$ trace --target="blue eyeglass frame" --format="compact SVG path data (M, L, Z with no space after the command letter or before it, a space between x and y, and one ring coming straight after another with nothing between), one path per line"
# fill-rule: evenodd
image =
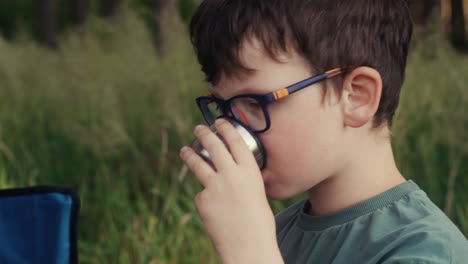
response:
M237 119L230 106L233 100L243 97L253 98L259 102L265 115L266 127L261 130L256 130L249 128L255 133L262 133L268 130L271 126L271 122L267 106L268 104L286 97L295 92L319 82L350 71L356 67L340 67L312 77L302 80L285 88L266 94L244 94L235 96L225 100L216 97L211 93L209 93L196 99L197 104L206 122L210 125L212 125L216 119L225 116L223 115L216 117L211 116L211 113L204 102L206 100L214 101L226 116L230 113L232 118L241 123L243 123L242 121Z

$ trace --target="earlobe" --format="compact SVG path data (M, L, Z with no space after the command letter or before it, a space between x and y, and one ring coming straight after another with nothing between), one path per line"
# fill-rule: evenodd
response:
M375 69L368 67L358 67L348 74L343 82L342 103L342 107L344 118L344 125L353 128L361 127L373 120L373 118L378 108L382 91L382 80L380 74Z

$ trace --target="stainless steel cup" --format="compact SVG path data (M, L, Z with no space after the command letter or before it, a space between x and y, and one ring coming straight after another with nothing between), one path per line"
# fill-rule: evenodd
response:
M249 149L253 154L256 161L260 169L263 169L266 165L266 153L264 148L257 136L248 128L244 126L240 123L230 118L223 118L231 123L240 135L245 142ZM191 145L192 149L198 154L206 161L213 166L213 164L207 151L196 138ZM221 140L224 144L224 140L221 135L218 134L214 125L210 126L210 128Z

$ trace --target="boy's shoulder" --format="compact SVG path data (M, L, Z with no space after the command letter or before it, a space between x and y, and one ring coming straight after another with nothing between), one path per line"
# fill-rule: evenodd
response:
M464 263L468 263L468 243L462 232L458 228L436 205L431 202L428 204L422 204L414 211L408 214L415 214L409 218L412 220L400 225L394 225L387 234L381 236L381 241L386 241L390 244L382 248L387 249L383 251L388 253L382 257L380 263ZM396 213L389 219L396 222L399 218L398 213ZM418 211L416 210L427 209L427 207L434 207L425 212ZM382 250L381 247L375 247L375 250ZM378 231L373 232L378 234Z
M458 228L426 195L423 191L414 192L410 198L414 199L414 203L410 203L407 209L404 207L390 217L392 221L399 221L400 214L404 214L403 219L406 217L408 221L399 226L396 224L391 231L392 233L386 235L388 241L394 241L395 245L391 252L382 263L468 263L468 243L462 232ZM404 211L409 208L408 212Z
M468 263L468 242L462 233L451 221L427 196L415 183L410 181L393 190L331 215L321 217L307 215L303 209L308 206L308 201L304 200L296 203L276 215L278 243L285 259L298 261L292 255L297 254L309 255L310 259L323 260L335 259L334 263ZM299 243L306 243L314 246L300 246L301 250L307 248L307 252L297 251L295 247L288 247ZM304 237L311 238L303 241Z

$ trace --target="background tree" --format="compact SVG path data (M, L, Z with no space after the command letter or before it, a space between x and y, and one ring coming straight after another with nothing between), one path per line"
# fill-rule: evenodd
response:
M466 37L468 28L468 0L441 0L441 13L444 25L444 30L448 35L454 47L458 48L456 49L467 51L468 49L468 45Z
M71 23L76 25L80 25L84 23L85 19L86 19L89 2L88 0L72 0L71 3Z
M414 23L418 25L424 25L433 13L435 8L440 4L440 0L414 0L410 2L410 7L412 12Z
M178 21L179 17L177 13L177 0L153 0L155 19L156 27L155 25L156 41L156 47L161 55L167 53L168 48L167 43L169 42L168 40L171 36L171 31L173 31L173 25Z
M57 4L56 0L35 0L36 8L38 16L38 33L39 41L48 48L55 49L58 47L57 40L56 41L57 23L56 19L57 17Z
M103 16L108 17L113 16L116 12L120 4L120 0L100 0L99 13Z
M451 18L451 32L450 36L452 42L455 47L461 50L467 50L466 43L465 18L464 13L464 5L463 0L451 0L451 5L452 3L451 9L452 13Z

